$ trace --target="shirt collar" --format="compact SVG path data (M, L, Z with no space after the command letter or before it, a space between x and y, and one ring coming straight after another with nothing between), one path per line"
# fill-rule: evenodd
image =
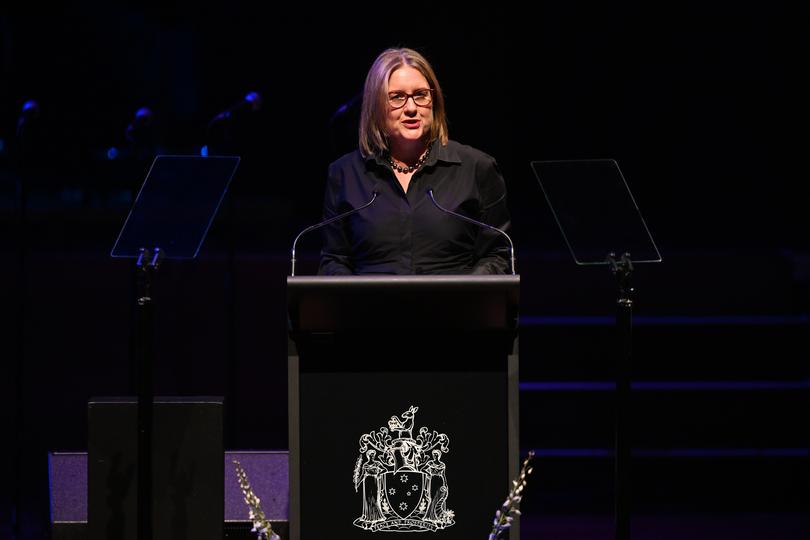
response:
M450 163L461 163L462 161L457 149L449 144L443 146L438 139L431 142L431 152L424 166L434 166L439 161ZM376 155L365 157L366 162L373 161L384 167L390 166L382 156Z
M449 163L454 163L458 164L462 162L462 160L455 146L450 147L450 144L443 145L436 139L431 146L431 152L425 165L433 166L440 160Z

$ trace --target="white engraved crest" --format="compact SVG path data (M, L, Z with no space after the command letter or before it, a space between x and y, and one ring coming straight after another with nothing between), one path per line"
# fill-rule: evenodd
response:
M356 492L362 487L363 503L361 516L354 520L354 525L373 532L384 531L411 532L436 531L454 525L454 512L447 509L448 490L445 466L441 459L443 454L449 452L449 437L421 426L417 437L413 438L414 418L419 407L412 406L400 416L392 416L388 422L388 428L382 427L361 436L359 443L359 453L354 472L354 483Z

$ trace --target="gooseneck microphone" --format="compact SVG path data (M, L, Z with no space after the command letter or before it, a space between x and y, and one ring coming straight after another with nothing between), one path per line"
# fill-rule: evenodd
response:
M214 116L210 121L208 125L209 130L215 124L222 121L228 121L240 114L247 112L254 113L258 111L262 108L263 102L262 96L258 92L252 91L245 95L245 97L228 108Z
M468 217L445 208L438 203L434 196L432 187L428 186L426 190L427 193L434 205L441 211L483 228L495 231L505 237L509 243L511 266L511 271L512 275L515 275L515 259L513 242L507 233L496 227Z
M312 231L333 223L365 209L372 205L375 201L379 194L378 186L376 184L372 192L372 198L365 204L359 207L332 217L328 219L310 226L302 230L296 237L293 243L291 251L291 276L295 276L296 252L296 245L301 236Z

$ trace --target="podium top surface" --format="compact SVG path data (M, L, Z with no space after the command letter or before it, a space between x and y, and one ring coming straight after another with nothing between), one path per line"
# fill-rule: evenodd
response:
M393 276L376 276L300 276L287 278L288 307L292 330L298 331L326 332L330 331L409 328L469 330L505 330L516 328L520 283L520 275Z
M519 288L520 280L520 275L374 275L362 275L360 276L288 276L287 281L288 287L299 288L361 288L392 287L412 289L455 288L474 288L503 289Z

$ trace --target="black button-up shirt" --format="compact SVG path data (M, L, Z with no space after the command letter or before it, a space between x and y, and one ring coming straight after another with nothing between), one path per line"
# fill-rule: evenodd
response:
M330 165L324 203L324 219L359 207L371 200L375 190L380 194L371 206L325 228L319 274L332 275L367 274L502 274L510 272L508 243L503 236L440 211L425 192L431 186L437 202L445 208L504 230L509 226L505 184L494 159L481 151L452 141L445 146L436 141L425 164L413 174L406 193L387 163L379 157L363 157L359 150L345 155Z

